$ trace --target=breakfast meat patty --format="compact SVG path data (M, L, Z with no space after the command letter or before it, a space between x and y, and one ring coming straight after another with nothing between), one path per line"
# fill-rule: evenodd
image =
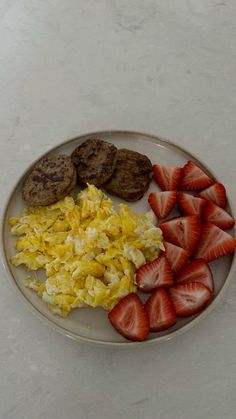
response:
M114 171L116 166L117 156L117 148L112 144L108 142L96 139L88 139L75 149L72 154L72 160L77 170L78 180L83 184L87 183L92 184L96 186L100 186L106 182L112 175Z
M76 183L77 173L70 156L62 155L56 156L47 156L42 158L33 168L26 178L23 187L22 196L29 206L43 206L52 204L63 198L72 190Z
M137 152L131 150L123 149L118 150L117 163L115 171L110 179L103 185L105 190L109 193L117 196L127 201L136 201L140 199L148 189L150 182L152 178L152 166L151 162L148 157Z

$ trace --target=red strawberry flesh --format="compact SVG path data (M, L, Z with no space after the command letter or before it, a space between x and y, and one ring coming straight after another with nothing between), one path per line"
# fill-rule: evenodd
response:
M144 307L139 297L134 293L130 293L125 297L120 300L113 309L109 312L108 317L111 323L116 330L123 336L130 340L137 341L143 341L149 332L149 321L148 316Z
M190 160L185 164L185 165L182 170L182 175L180 188L184 190L197 190L205 188L212 184L214 182L197 164Z
M148 199L149 204L153 211L155 215L159 218L165 218L171 211L174 207L176 203L177 199L177 195L176 191L166 191L162 192L151 192Z
M176 274L186 263L190 256L190 252L189 252L182 248L166 241L164 241L165 253L165 255L169 262L172 270Z
M174 218L159 225L163 233L164 239L191 252L193 251L200 238L201 232L201 225L200 220L198 216L192 215L194 216L178 217Z
M180 209L183 214L188 215L196 215L201 216L203 210L206 205L206 200L203 199L198 197L195 197L189 194L183 192L179 192L178 195L178 204Z
M158 287L167 287L172 286L174 282L173 279L173 274L169 263L165 256L160 256L160 257L151 262L149 262L139 268L136 273L136 282L138 287L144 292L149 292Z
M194 254L195 258L201 258L208 262L230 253L236 250L236 239L218 227L211 223L205 223L202 227L202 231L201 238L196 249Z
M203 212L203 220L206 222L210 222L215 225L224 230L225 230L229 229L233 227L235 223L235 221L228 212L227 212L223 209L212 202L207 202L207 204Z
M207 200L213 202L217 205L223 208L225 208L226 202L226 191L224 185L220 183L216 182L211 186L205 189L196 195L196 196Z
M180 167L169 167L158 165L153 165L154 178L159 187L164 191L170 191L177 190L180 183L181 176L182 170Z
M206 286L212 293L214 288L213 276L209 266L208 265L203 259L195 259L183 267L179 273L177 275L175 279L178 284L180 283L199 282Z
M176 314L174 309L169 295L167 291L161 288L159 288L154 291L145 304L145 308L147 312L149 318L150 330L152 332L159 332L167 329L173 326L176 322Z
M203 310L208 303L212 295L211 291L206 287L202 284L197 282L191 282L193 283L179 284L169 289L172 302L177 316L182 317L186 317L194 315Z

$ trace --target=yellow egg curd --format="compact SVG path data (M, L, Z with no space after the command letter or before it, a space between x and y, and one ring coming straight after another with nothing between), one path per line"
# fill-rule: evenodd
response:
M137 290L134 282L136 269L146 262L158 257L160 250L164 250L162 234L161 230L155 226L152 213L142 215L132 212L128 206L120 203L118 212L114 209L112 201L105 196L103 192L92 185L88 185L86 189L82 190L78 195L76 200L69 196L51 206L26 208L20 216L10 218L11 234L18 237L16 241L17 254L11 258L11 263L16 266L24 265L30 270L45 269L46 278L43 282L28 276L25 280L25 286L30 288L36 292L40 298L47 303L52 312L65 317L74 308L89 306L94 307L100 306L107 310L111 310L120 299L129 293Z

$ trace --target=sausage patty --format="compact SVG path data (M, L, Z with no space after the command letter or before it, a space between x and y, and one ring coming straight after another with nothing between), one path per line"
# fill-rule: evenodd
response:
M144 194L148 188L152 177L152 166L151 162L148 157L137 152L125 149L119 149L118 152L116 169L112 176L103 186L106 191L111 194L119 197L127 201L136 201L140 199Z
M100 140L96 139L88 139L75 149L72 154L72 160L76 168L79 181L83 184L88 183L93 184L99 187L109 179L112 175L114 171L116 166L117 156L117 148L112 144L105 141Z
M44 157L34 166L29 174L26 178L23 187L22 196L29 206L39 206L50 205L65 197L71 190L75 186L77 177L76 170L73 164L70 156L62 155L56 156L48 156Z

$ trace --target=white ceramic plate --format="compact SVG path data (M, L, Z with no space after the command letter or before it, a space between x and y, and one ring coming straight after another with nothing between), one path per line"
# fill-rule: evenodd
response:
M52 314L45 303L31 290L24 287L23 280L28 273L23 267L16 268L8 262L10 257L15 253L14 246L15 238L10 236L10 228L8 224L8 217L19 214L25 205L21 197L22 185L26 171L19 180L13 190L7 203L2 222L2 246L4 263L9 279L18 293L27 304L31 311L53 328L63 334L76 340L101 345L123 347L133 347L166 341L189 329L209 313L218 302L230 280L236 263L236 255L228 255L210 264L214 276L215 292L212 301L204 311L198 315L187 319L179 319L174 327L164 332L150 334L147 340L143 342L129 342L117 333L109 323L106 312L102 309L83 308L75 310L66 318L61 318ZM209 174L216 179L213 173L190 153L178 146L168 141L155 136L136 132L116 131L107 131L83 135L63 143L46 154L70 154L73 149L88 138L99 138L113 143L119 148L128 148L147 155L153 163L169 166L182 166L190 159L196 162ZM132 209L144 214L149 208L147 202L148 193L153 190L158 190L157 186L152 182L148 191L140 201L129 204ZM121 201L117 198L111 197L116 205ZM232 206L229 201L228 209L232 214ZM235 235L235 229L232 234Z

